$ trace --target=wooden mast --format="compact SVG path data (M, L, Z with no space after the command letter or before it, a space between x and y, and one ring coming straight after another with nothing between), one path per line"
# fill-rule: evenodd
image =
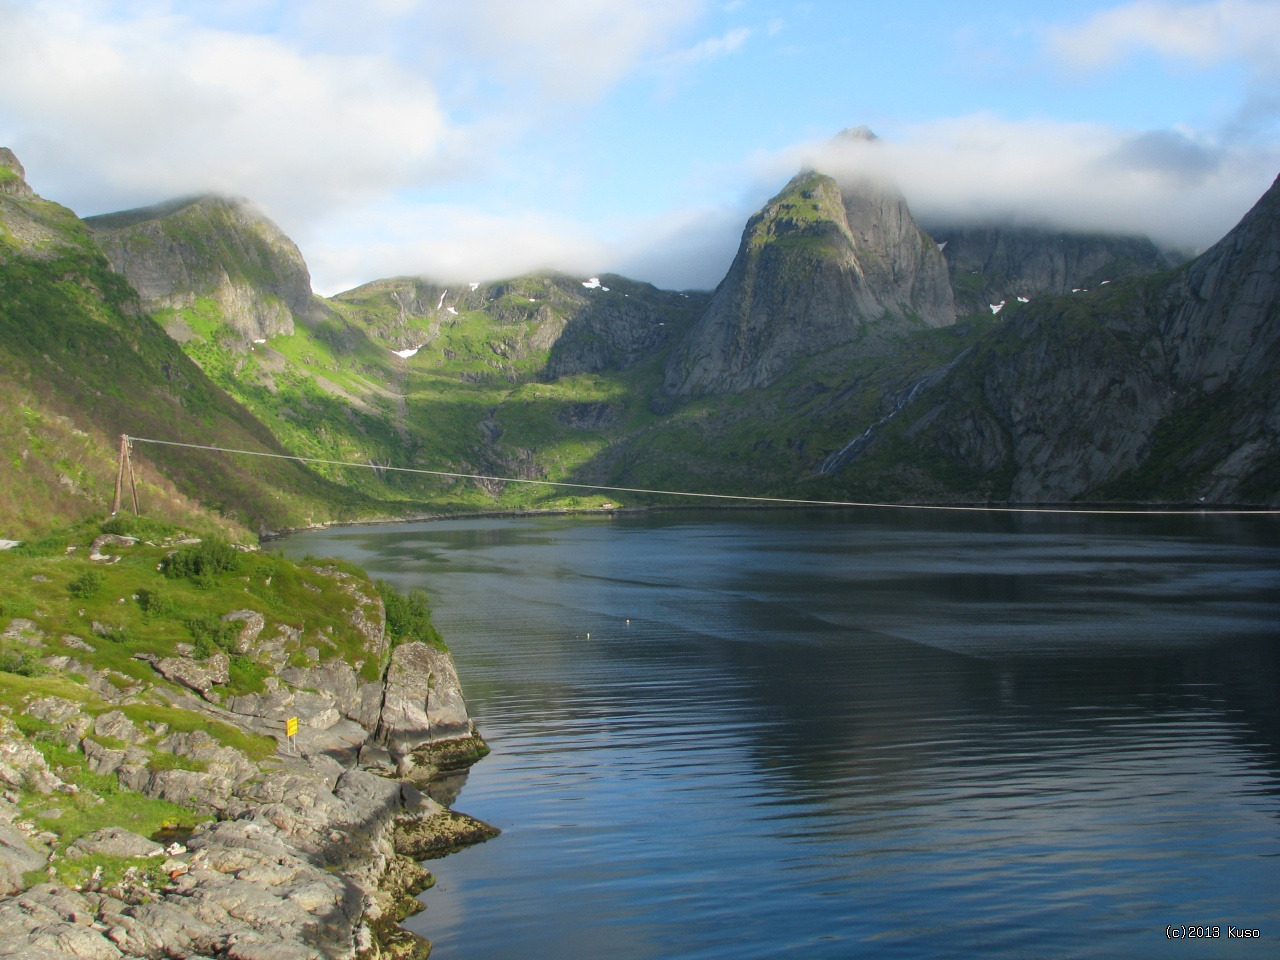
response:
M121 433L116 483L112 511L112 517L118 513L120 506L128 444L128 436Z
M124 479L127 471L135 515L140 515L135 475L130 456L131 440L126 434L121 434L120 439L120 445L117 474L112 510L110 515L115 516L120 510Z
M134 510L136 516L140 515L135 476L131 458L131 453L132 441L129 437L127 444L125 453Z

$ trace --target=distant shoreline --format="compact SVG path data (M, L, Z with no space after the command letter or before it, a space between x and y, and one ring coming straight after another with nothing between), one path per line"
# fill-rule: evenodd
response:
M453 513L435 513L389 518L341 520L271 531L258 535L261 542L283 539L296 534L339 527L385 525L479 519L499 519L566 516L604 516L697 511L769 512L809 510L865 511L922 510L930 512L1005 513L1021 516L1112 516L1118 518L1148 516L1279 516L1280 508L1248 504L1150 503L1101 503L988 504L978 503L828 504L684 504L599 508L562 508L539 510L523 510L515 509Z

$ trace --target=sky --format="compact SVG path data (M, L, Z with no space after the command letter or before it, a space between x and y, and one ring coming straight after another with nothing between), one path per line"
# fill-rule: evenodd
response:
M975 6L930 0L396 0L0 0L0 144L14 149L36 191L88 216L208 191L249 198L298 242L322 295L395 274L485 281L540 268L592 275L612 271L675 289L714 288L732 260L746 219L804 166L865 165L893 178L922 223L1006 219L1071 228L1146 233L1164 245L1202 250L1231 228L1280 173L1280 0L1084 0L1048 3L993 0ZM833 156L830 139L843 128L869 126L881 140L850 155Z

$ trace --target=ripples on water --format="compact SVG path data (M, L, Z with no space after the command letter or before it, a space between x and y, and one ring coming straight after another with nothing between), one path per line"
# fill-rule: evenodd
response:
M580 520L471 521L348 530L293 538L286 550L343 555L404 586L425 586L436 598L437 620L454 647L470 705L494 752L472 770L457 807L503 827L501 838L431 865L440 881L410 926L434 939L439 960L522 958L964 957L1143 956L1272 956L1280 929L1280 668L1280 540L1273 522L902 519L813 514ZM1163 940L1166 924L1220 924L1222 939L1178 946ZM1263 942L1226 941L1228 923L1261 928Z

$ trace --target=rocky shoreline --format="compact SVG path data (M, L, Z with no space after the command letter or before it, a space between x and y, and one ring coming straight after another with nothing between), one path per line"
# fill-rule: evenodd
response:
M324 572L344 601L351 626L365 639L357 661L311 657L304 637L281 630L269 636L263 616L251 610L231 610L220 619L239 627L235 650L273 668L258 693L227 694L225 652L198 659L187 649L170 656L134 654L154 669L154 682L138 682L61 653L40 661L59 678L0 710L0 957L26 960L205 957L238 960L354 960L427 957L431 944L398 925L423 906L415 897L433 881L419 862L492 837L497 829L448 808L458 788L457 774L489 752L467 712L449 652L417 640L390 647L382 602L367 580L335 569ZM107 802L166 803L194 813L198 822L147 837L130 830L129 816L63 844L42 817L69 818ZM47 649L53 640L31 620L11 618L4 635ZM269 744L277 745L254 756L228 740ZM82 638L63 636L59 646L74 650L94 648ZM369 659L381 665L381 680L362 680ZM297 717L298 733L287 738L285 720Z
M236 794L221 819L205 822L183 841L164 846L121 828L109 828L84 837L68 855L132 858L138 863L113 883L89 882L80 890L51 883L37 884L0 901L0 956L25 958L226 957L236 960L304 960L393 957L426 958L430 944L397 924L423 907L415 895L431 885L431 875L417 862L495 835L495 828L448 810L413 786L356 768L344 769L330 758L313 756L298 759Z

